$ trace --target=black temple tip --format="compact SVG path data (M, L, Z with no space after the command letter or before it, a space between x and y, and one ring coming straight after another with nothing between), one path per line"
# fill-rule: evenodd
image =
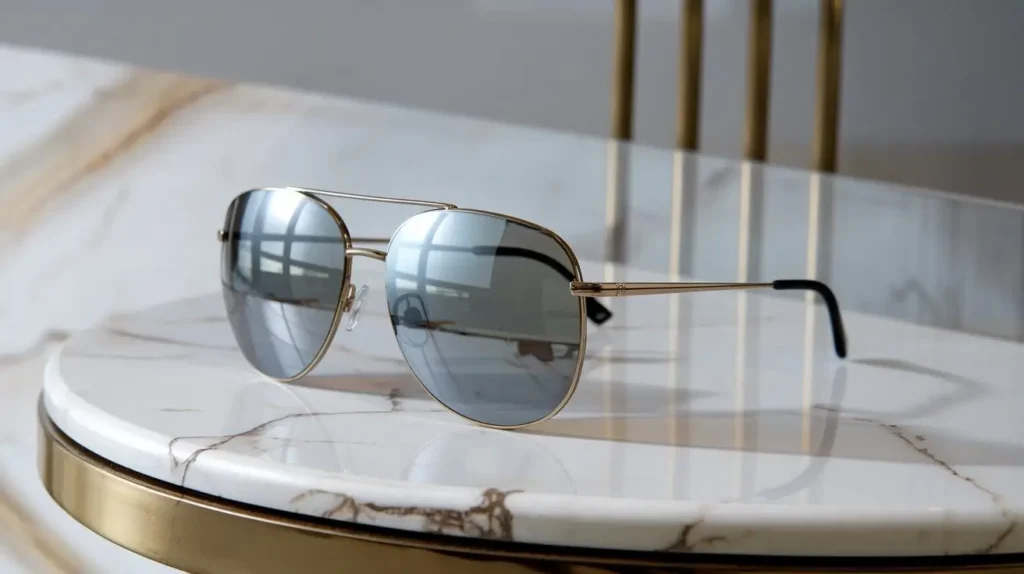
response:
M812 280L779 280L771 282L774 290L809 290L818 293L825 302L829 315L834 341L835 352L841 358L845 358L847 354L847 345L846 336L837 299L832 291L826 284Z
M588 297L585 301L585 305L587 317L597 325L601 325L611 319L612 315L610 310L595 299Z

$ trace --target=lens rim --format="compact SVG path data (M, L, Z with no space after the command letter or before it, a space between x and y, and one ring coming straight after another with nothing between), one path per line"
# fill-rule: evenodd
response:
M535 420L513 425L500 425L478 420L453 410L429 390L412 368L401 345L397 345L414 377L428 395L450 412L465 420L487 428L502 430L512 430L532 426L548 420L560 413L570 401L576 390L580 379L585 356L587 340L587 329L586 302L584 297L577 297L579 308L579 327L580 333L578 357L569 388L560 403L546 415ZM578 258L568 243L554 231L530 221L506 214L486 210L463 208L441 208L425 210L403 221L394 232L389 240L385 257L385 267L387 262L387 254L391 253L392 243L404 227L414 218L424 214L438 211L464 213L488 216L509 221L542 233L555 241L569 259L574 281L582 281L582 274ZM566 290L570 289L567 281ZM388 306L392 305L389 299Z
M251 366L262 375L272 380L282 383L288 383L296 381L308 375L322 360L333 342L338 330L351 284L352 256L350 252L352 248L352 242L350 233L344 221L336 210L315 194L293 188L262 187L248 190L238 195L231 203L228 209L227 221L234 221L237 209L241 199L253 193L262 192L283 194L288 193L298 194L304 199L312 201L327 211L337 225L341 235L345 250L343 278L338 300L335 304L334 313L330 329L325 340L309 365L296 375L286 378L275 377L264 372L250 362ZM221 267L224 267L225 244L221 251Z

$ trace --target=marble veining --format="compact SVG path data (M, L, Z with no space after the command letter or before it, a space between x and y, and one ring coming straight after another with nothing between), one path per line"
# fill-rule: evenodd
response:
M342 333L319 370L286 386L259 378L232 346L229 327L217 318L220 296L202 296L120 316L110 323L71 337L48 364L43 398L54 423L87 448L143 474L220 497L323 518L425 532L536 543L673 552L877 556L1022 552L1024 537L1016 527L1024 500L1024 446L1010 413L1019 391L1014 374L1022 361L1017 344L850 313L846 320L858 353L845 363L831 356L825 325L807 332L805 319L814 307L782 297L747 296L747 315L737 315L737 295L711 294L690 299L692 323L665 317L659 298L641 298L620 309L625 327L601 333L606 342L588 354L588 365L577 394L561 416L523 432L494 431L469 425L434 402L402 365L379 291L371 291L357 333ZM987 369L964 375L961 361L968 356L987 356ZM632 280L650 279L649 273L623 268L616 272ZM381 271L368 268L360 276L375 285Z
M319 512L320 517L440 534L460 535L478 538L513 541L513 515L506 505L507 497L521 491L503 491L489 487L480 494L480 502L468 508L460 510L407 506L387 506L372 502L361 502L348 495L317 490L304 492L291 499L291 510L310 515L304 511L306 507L327 509Z
M693 521L684 525L681 530L678 537L671 545L663 550L667 552L694 552L701 548L711 546L717 543L726 543L729 539L723 535L715 535L703 536L697 531L703 524L710 508L701 508L698 512L697 518ZM753 533L749 530L739 532L738 537L750 536Z
M6 234L17 235L27 229L42 212L48 202L57 200L61 194L73 189L76 182L101 171L113 161L125 155L155 132L178 111L223 88L223 82L187 78L168 74L138 72L130 74L121 81L96 92L72 119L0 165L0 176L8 186L7 201L0 205L0 223ZM126 187L118 191L110 205L114 210L121 205L130 189ZM103 121L105 130L94 129L96 121ZM110 219L116 213L108 213L104 219Z
M975 479L961 473L929 451L926 445L927 439L923 434L911 433L899 425L886 423L873 419L855 416L852 420L864 422L880 426L933 463L939 466L958 479L964 481L991 497L992 501L1006 522L1006 527L992 542L979 549L976 553L981 554L989 554L995 552L999 546L1013 531L1017 525L1017 517L1006 505L1001 495L980 484Z
M382 415L399 411L401 406L392 391L387 398L389 408L381 410L293 413L284 415L259 424L242 432L223 436L182 436L173 438L168 444L167 449L172 471L177 471L181 477L179 486L187 486L188 471L195 461L204 453L218 449L233 442L252 439L245 448L260 452L266 452L258 443L262 440L275 440L301 444L312 444L316 443L335 444L342 441L326 440L296 440L265 436L266 432L275 426L297 418L312 417L322 418L340 416ZM191 442L200 441L213 441L207 446L197 448L182 459L175 453L175 448L183 441ZM198 409L159 409L163 412L198 412ZM344 441L347 444L376 445L371 441L356 442Z
M97 564L119 564L124 571L153 571L119 549L99 554L34 485L34 420L40 356L56 347L46 369L45 406L58 425L88 447L138 472L214 495L293 512L460 535L611 548L757 554L907 555L1024 552L1021 518L1024 452L1019 373L1024 371L1024 263L1018 254L1024 235L1020 209L931 191L733 161L256 85L241 85L0 46L0 268L0 378L10 412L0 419L0 492L31 502L35 532L54 529ZM853 357L840 366L823 354L821 315L796 299L707 295L615 302L616 320L592 336L584 381L566 413L530 432L504 433L470 427L433 403L409 374L381 317L366 311L356 337L340 337L321 373L293 386L275 385L252 375L231 340L217 296L218 251L212 237L232 196L249 187L287 184L453 202L527 218L558 231L584 260L584 278L603 281L801 277L810 272L834 286L846 313ZM408 211L340 201L336 206L356 234L389 236ZM380 280L359 263L356 276L379 296ZM764 183L758 194L743 190L749 173Z

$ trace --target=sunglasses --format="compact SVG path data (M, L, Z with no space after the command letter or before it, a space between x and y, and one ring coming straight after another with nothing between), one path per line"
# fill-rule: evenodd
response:
M553 417L570 401L579 381L586 348L588 321L598 326L610 320L613 314L594 298L757 289L815 291L823 298L829 313L836 354L846 357L846 341L836 297L824 283L808 280L781 280L764 283L596 283L583 281L577 258L566 242L551 230L515 217L435 202L379 197L289 187L254 189L235 197L228 209L224 228L217 233L222 246L222 287L231 328L244 356L263 375L282 382L294 381L310 373L325 355L345 314L349 331L356 326L366 288L357 292L350 279L353 257L367 257L384 263L386 297L392 326L405 361L428 393L454 413L486 427L508 429L524 427ZM352 238L341 216L322 197L411 205L428 208L402 223L389 240ZM385 251L356 244L388 243Z

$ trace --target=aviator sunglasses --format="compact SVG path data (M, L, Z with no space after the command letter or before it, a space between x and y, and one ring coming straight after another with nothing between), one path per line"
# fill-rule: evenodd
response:
M358 294L350 279L353 257L366 257L384 263L386 299L398 345L413 374L433 398L458 415L487 427L509 429L529 426L554 416L568 403L577 386L583 364L589 322L599 326L613 317L610 311L594 298L751 289L808 290L820 294L829 313L836 354L846 356L846 342L837 300L828 286L813 280L779 280L763 283L599 283L583 281L577 257L562 237L538 225L504 214L460 208L452 204L285 187L256 189L243 193L230 202L224 228L217 233L222 246L222 286L230 326L245 357L261 374L282 382L295 381L312 371L328 351L343 315L349 314L347 329L354 327L366 287ZM412 205L427 208L401 224L390 239L353 239L342 217L322 197ZM384 251L359 244L388 244Z

